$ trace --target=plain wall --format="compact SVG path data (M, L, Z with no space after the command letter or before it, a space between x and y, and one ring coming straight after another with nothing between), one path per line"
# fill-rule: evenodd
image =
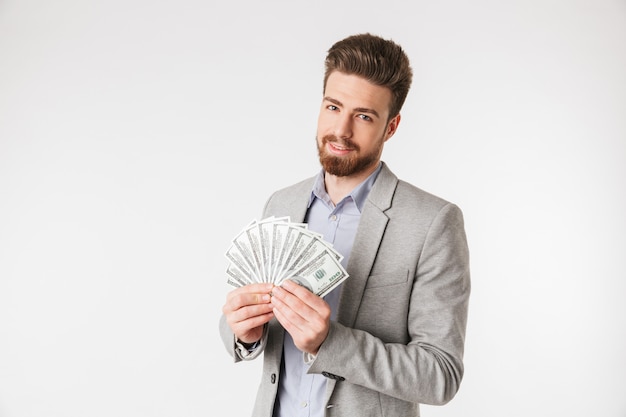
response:
M383 158L398 176L459 205L464 212L471 253L473 287L466 344L466 374L457 398L444 407L423 406L423 416L585 416L626 417L626 271L626 2L618 0L408 1L237 2L117 0L0 1L0 417L196 416L249 415L260 377L261 361L233 365L218 336L217 325L226 293L225 252L232 237L251 220L258 217L269 192L315 174L319 169L314 141L325 53L332 43L352 33L371 32L400 42L411 57L415 78L397 134L387 143Z

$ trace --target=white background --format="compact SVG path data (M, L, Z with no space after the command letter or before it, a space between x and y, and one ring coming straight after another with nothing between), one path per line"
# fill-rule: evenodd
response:
M626 213L626 4L623 0L401 1L236 2L149 0L4 0L0 2L0 417L196 416L249 415L260 376L261 361L234 365L218 337L217 324L227 290L224 253L232 237L249 221L259 216L268 193L318 172L314 136L322 85L323 57L333 42L351 34L368 31L400 42L410 56L416 74L398 133L387 145L382 159L402 178L458 204L464 211L471 253L473 286L466 345L466 375L457 397L445 407L423 406L423 416L582 416L626 417Z

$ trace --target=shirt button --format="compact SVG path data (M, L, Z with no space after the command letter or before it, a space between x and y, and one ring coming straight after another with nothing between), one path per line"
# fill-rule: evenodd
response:
M306 408L308 405L309 404L305 401L303 401L302 403L301 401L301 406L302 408Z
M330 216L330 220L332 221L336 221L337 220L337 216L334 214Z

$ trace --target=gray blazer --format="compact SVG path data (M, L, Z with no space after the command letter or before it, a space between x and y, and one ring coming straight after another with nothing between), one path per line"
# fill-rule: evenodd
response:
M322 374L328 378L326 394L326 416L419 416L419 404L445 404L455 396L463 376L463 355L470 286L469 255L462 214L458 207L398 179L384 164L365 204L347 268L349 275L342 288L336 321L332 322L329 334L308 372ZM263 344L263 372L253 413L253 417L271 417L279 382L284 330L274 318L268 325L267 336ZM292 221L300 222L304 220L314 180L310 178L273 194L265 205L264 216L290 216ZM221 335L227 349L237 362L241 360L235 350L234 337L223 316L220 322Z

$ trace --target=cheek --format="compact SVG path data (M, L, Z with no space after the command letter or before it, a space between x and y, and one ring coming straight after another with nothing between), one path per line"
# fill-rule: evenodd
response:
M320 137L327 133L330 126L328 118L323 115L323 113L320 113L320 114L317 121L317 132Z
M322 148L324 145L324 138L332 134L328 131L322 129L318 129L316 136L316 144L318 148Z

